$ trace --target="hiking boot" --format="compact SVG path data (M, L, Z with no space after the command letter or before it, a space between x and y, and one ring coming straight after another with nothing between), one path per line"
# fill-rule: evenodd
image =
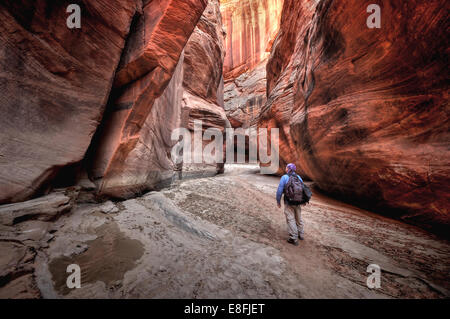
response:
M301 240L304 240L304 236L301 234L299 236L298 234L298 238Z
M297 241L293 239L289 238L287 241L287 242L296 246L298 246L298 241Z

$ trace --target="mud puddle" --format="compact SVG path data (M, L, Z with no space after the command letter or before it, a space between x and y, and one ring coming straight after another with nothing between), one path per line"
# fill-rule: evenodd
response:
M94 233L98 236L96 239L86 242L88 249L79 254L68 257L64 256L52 260L49 265L49 269L52 275L55 290L62 295L66 295L72 290L67 287L66 282L67 278L70 274L66 272L67 266L71 264L76 264L80 266L81 272L81 285L102 281L108 286L115 285L123 278L125 273L135 267L136 263L142 256L144 252L144 246L140 241L128 238L120 231L118 225L114 222L108 222L95 229Z

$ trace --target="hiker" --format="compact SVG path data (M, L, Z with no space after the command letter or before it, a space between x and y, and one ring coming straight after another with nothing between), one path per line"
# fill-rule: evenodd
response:
M290 193L292 193L292 190L302 193L303 180L301 178L296 172L296 168L295 164L291 163L286 166L286 174L282 176L277 190L276 197L278 208L281 208L281 203L280 203L282 194L284 194L284 211L288 227L289 235L288 243L290 243L296 246L298 245L298 239L303 240L304 238L304 226L303 221L301 217L301 211L300 202L291 200L292 198L288 199L286 195L286 186L290 186ZM302 185L298 190L299 184Z

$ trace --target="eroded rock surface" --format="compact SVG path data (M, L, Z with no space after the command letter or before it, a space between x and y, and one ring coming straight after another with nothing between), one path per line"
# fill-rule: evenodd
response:
M85 162L91 179L95 181L100 194L117 197L129 197L170 180L173 166L168 153L174 144L170 138L171 131L180 125L183 72L183 50L207 4L208 0L147 0L141 1L123 0L110 4L89 0L81 1L82 29L70 29L66 26L67 4L42 1L6 1L0 6L1 22L0 36L5 44L0 53L1 61L0 78L2 106L0 162L0 203L20 201L46 192L61 173L66 180L71 166L77 169L77 163ZM214 62L217 51L207 51L207 56ZM215 89L220 91L215 101L220 101L223 89L217 84ZM213 71L221 74L221 65ZM206 74L205 81L210 80L210 74ZM213 80L221 82L221 75Z
M38 251L48 247L48 242L52 240L54 231L53 224L50 222L35 220L28 220L26 221L19 221L13 226L8 226L0 225L0 298L12 298L16 299L31 298L40 298L42 296L35 280L35 261Z
M143 2L142 14L136 17L131 36L128 40L114 83L113 93L108 106L108 112L93 144L91 157L92 161L90 171L92 178L98 181L100 193L111 196L126 198L149 189L155 188L159 183L163 183L171 178L173 166L169 157L171 147L176 143L171 140L171 131L180 125L181 95L180 84L183 80L183 65L182 52L207 4L207 0L164 0Z
M9 204L0 206L0 224L9 226L22 221L30 219L46 221L55 220L62 214L71 210L74 204L75 197L77 196L77 192L71 194L68 192L61 191L57 192L54 192L48 195L24 202Z
M190 161L185 161L176 166L181 178L186 178L202 176L211 176L223 171L223 162L225 147L222 147L223 157L218 161L214 154L208 154L204 148L212 141L208 140L195 141L194 130L194 121L201 122L201 128L202 138L205 131L213 129L222 137L223 143L217 143L222 146L225 140L225 128L230 126L224 108L224 96L223 63L225 54L224 47L224 34L219 0L210 0L208 5L187 44L185 50L185 58L183 67L184 75L182 91L183 95L181 105L181 127L189 129L191 136ZM193 161L198 156L200 161ZM187 146L183 152L189 151Z
M444 70L447 66L448 56L446 43L447 11L440 1L410 1L399 6L388 1L381 1L381 29L369 29L366 24L367 4L360 1L301 1L289 0L284 3L280 34L274 44L267 70L268 101L258 127L280 127L280 148L281 168L288 162L295 162L301 173L313 179L321 189L380 212L428 227L433 226L445 233L449 230L450 185L448 87Z
M81 29L69 29L66 25L68 3L42 0L36 1L27 1L5 0L0 5L0 110L2 114L0 118L0 203L21 201L44 190L49 182L62 167L82 160L100 121L108 98L115 71L118 65L132 19L136 11L136 1L126 0L110 2L86 0L80 1L83 17Z
M219 0L210 0L203 14L190 37L185 49L183 88L192 94L204 99L209 102L218 105L223 109L223 63L225 54L224 47L224 38L225 36L222 24L222 20Z
M222 15L227 36L225 47L227 53L224 65L225 79L235 78L241 74L252 69L268 56L273 42L278 31L283 0L222 0L221 5Z
M259 116L262 109L266 102L266 66L267 60L264 60L253 69L241 75L234 79L229 79L225 85L224 97L225 105L225 110L232 127L236 128L241 127L243 128L256 127Z

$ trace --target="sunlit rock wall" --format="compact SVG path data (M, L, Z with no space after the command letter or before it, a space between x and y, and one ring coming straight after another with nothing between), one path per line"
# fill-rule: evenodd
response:
M107 113L92 145L88 160L90 167L90 177L95 180L101 194L123 198L131 197L144 191L156 188L160 183L164 183L171 178L173 168L170 156L170 150L175 143L171 141L171 131L179 126L181 107L181 84L183 80L183 62L182 53L207 4L208 0L153 0L145 1L141 13L136 17L115 78L108 106Z
M427 227L431 226L448 231L450 223L450 146L448 90L448 44L448 11L441 1L409 1L405 2L379 1L381 9L381 28L368 28L366 22L369 15L366 10L369 3L357 0L341 1L308 1L286 0L283 9L280 36L275 41L267 69L268 99L259 123L260 128L280 128L280 163L295 162L301 173L309 176L323 190L376 211Z
M200 143L194 139L194 121L202 122L202 134L209 129L216 129L224 139L225 128L229 125L224 109L224 94L223 65L225 53L224 48L224 41L225 33L223 29L219 0L209 0L209 3L188 42L185 49L184 71L181 127L186 128L191 132L190 162L184 162L176 167L183 178L214 175L223 171L223 155L218 163L214 153L208 154L204 150L211 141L202 139ZM194 156L201 159L200 163L194 163ZM223 142L220 147L223 149ZM197 148L195 143L199 143Z
M279 21L283 4L283 0L221 0L221 6L222 18L227 37L225 43L225 49L226 53L224 65L224 75L225 79L234 78L247 71L252 69L268 56L270 52L271 45L277 34L279 27Z

